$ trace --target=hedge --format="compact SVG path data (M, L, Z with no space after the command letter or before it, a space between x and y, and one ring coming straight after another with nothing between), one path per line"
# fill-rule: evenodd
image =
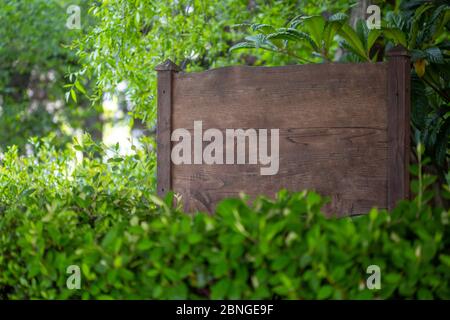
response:
M87 141L74 147L86 155L78 165L73 151L59 151L52 148L51 143L34 141L34 155L20 157L15 148L11 148L0 162L0 298L5 299L305 299L349 299L450 298L450 257L449 210L433 208L426 203L433 196L427 189L434 179L426 175L414 184L420 196L411 201L403 201L391 213L373 208L367 215L345 218L324 217L321 209L327 200L313 192L279 192L275 200L260 196L251 203L246 197L224 200L218 206L215 214L198 213L190 215L173 206L173 193L161 200L154 195L154 179L151 175L155 161L146 152L138 151L132 156L120 157ZM371 290L366 287L369 265L378 265L381 271L381 290ZM69 290L65 284L69 276L67 269L71 264L81 268L81 289Z

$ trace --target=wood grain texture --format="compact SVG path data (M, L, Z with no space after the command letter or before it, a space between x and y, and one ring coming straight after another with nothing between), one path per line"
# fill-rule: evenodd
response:
M172 61L168 60L154 68L157 72L157 80L158 84L157 93L157 161L157 192L160 197L163 197L167 191L171 190L171 167L170 163L171 143L170 138L171 134L172 90L173 74L179 70L177 66Z
M393 209L399 200L409 198L409 176L408 169L409 165L410 143L410 58L408 53L403 47L396 47L389 52L388 57L388 138L389 145L388 154L388 208Z
M224 197L235 196L242 192L255 196L259 194L265 194L273 197L277 191L283 188L293 191L299 191L305 189L314 189L322 194L331 196L333 201L327 208L329 212L348 213L354 214L366 211L373 206L386 206L386 146L386 132L382 129L350 128L316 129L285 128L280 131L280 166L277 176L260 176L260 165L177 165L172 167L174 189L183 195L186 210L191 211L198 209L209 211L213 211L215 203Z
M388 105L389 73L387 63L333 64L301 65L278 67L228 67L197 73L173 73L171 104L171 129L184 128L192 132L194 121L203 121L203 131L209 128L226 129L280 129L280 161L278 174L271 176L260 176L260 165L170 165L171 188L181 194L185 208L189 212L200 210L212 212L217 202L226 197L237 196L241 191L253 196L263 194L273 197L278 190L285 188L292 191L315 190L331 198L331 203L326 207L327 212L342 215L365 213L372 207L388 208L388 144Z

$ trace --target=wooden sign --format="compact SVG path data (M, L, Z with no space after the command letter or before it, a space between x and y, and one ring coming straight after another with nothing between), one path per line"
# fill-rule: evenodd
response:
M253 197L262 194L273 197L279 190L285 188L291 191L314 190L332 199L326 211L340 215L366 214L372 207L393 208L399 199L408 198L409 180L408 174L410 99L410 65L408 53L403 48L395 48L388 54L388 63L334 63L269 67L232 66L195 73L183 73L170 61L158 66L158 108L157 141L158 168L157 177L159 196L171 190L180 194L186 210L190 212L198 210L211 212L222 198L237 196L241 191ZM270 165L261 150L262 146L267 155L278 147L278 158ZM231 140L228 132L240 133L246 144L244 150L238 147L239 133ZM212 140L217 142L214 152L210 153ZM278 146L271 145L275 140L278 131ZM179 137L184 134L191 135L183 140ZM173 154L179 157L174 163ZM252 148L252 140L258 150Z

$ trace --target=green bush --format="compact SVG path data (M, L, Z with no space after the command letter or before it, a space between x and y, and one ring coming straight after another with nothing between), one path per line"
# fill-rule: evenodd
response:
M420 180L412 185L421 196L412 201L402 201L392 213L374 209L367 215L350 218L325 218L321 211L325 200L315 193L280 191L274 201L260 196L249 206L247 199L227 199L220 203L214 216L203 213L188 215L171 206L174 196L170 194L162 200L154 196L154 159L141 150L129 157L104 156L104 149L86 139L74 148L85 153L81 165L76 165L74 151L59 154L50 147L51 142L34 142L34 155L20 158L13 147L4 156L0 165L0 299L61 299L72 298L95 299L180 299L184 298L269 299L275 298L292 299L450 298L450 255L449 210L428 207L427 202L432 195L426 188L434 182L432 177L420 175ZM366 270L369 265L378 265L381 270L381 290L370 290L364 287L368 276ZM71 264L81 267L81 290L68 290L65 284L69 276L66 271ZM412 170L419 174L420 167Z

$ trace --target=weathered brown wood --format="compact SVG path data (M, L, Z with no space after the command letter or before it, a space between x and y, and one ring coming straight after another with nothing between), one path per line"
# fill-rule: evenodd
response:
M388 147L388 208L393 209L398 201L409 197L409 173L408 173L410 145L410 58L408 52L402 47L397 47L388 52Z
M353 128L327 128L317 129L283 128L280 132L280 166L278 174L273 176L260 176L259 165L177 165L172 167L174 188L183 196L186 210L191 211L197 209L212 211L216 202L227 196L235 196L242 192L254 197L262 193L273 197L277 191L283 188L293 191L300 191L304 189L314 189L322 194L331 196L333 201L328 207L329 212L356 214L368 211L372 206L385 207L386 203L386 133L384 129Z
M388 190L398 185L387 186L394 173L389 165L392 149L388 129L392 105L401 103L399 99L393 100L389 96L392 72L387 70L390 63L327 64L275 67L228 67L197 73L174 73L172 83L171 120L172 130L183 127L192 133L194 121L203 121L203 129L216 128L221 130L259 128L280 130L280 161L278 174L271 176L260 176L260 165L209 165L205 164L179 165L162 164L172 177L166 185L181 195L187 211L202 210L213 211L217 202L226 197L236 196L241 192L254 196L264 194L272 197L279 190L283 188L293 191L312 189L332 198L327 211L340 215L365 213L372 207L387 208L389 204ZM398 167L396 183L406 187L407 166ZM410 106L405 95L402 99L405 108ZM410 132L396 131L406 139ZM160 143L171 141L167 133ZM396 200L401 197L403 191L397 191ZM404 119L409 119L409 114L404 113Z
M173 74L179 70L177 66L172 61L168 60L162 64L161 64L156 67L158 84L157 93L157 177L157 192L159 196L164 196L165 193L171 189L171 162L170 158L171 148L171 142L170 138L171 134L172 104L172 88Z
M220 128L280 128L295 123L294 127L369 127L386 128L387 117L385 107L386 87L386 71L385 64L340 64L299 65L280 67L228 67L197 73L177 73L174 78L173 128L191 128L194 120L203 120L209 127Z

